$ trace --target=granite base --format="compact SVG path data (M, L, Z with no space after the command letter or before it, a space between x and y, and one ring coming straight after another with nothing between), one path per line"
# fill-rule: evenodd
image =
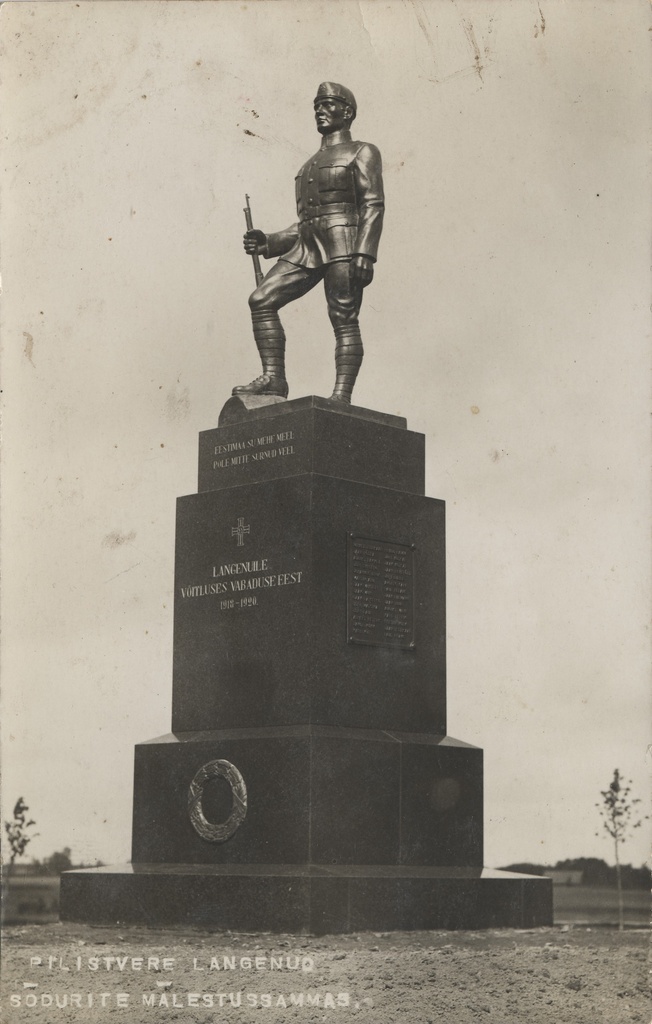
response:
M550 879L482 868L415 868L374 866L196 865L127 864L66 872L61 877L61 917L65 921L105 924L137 924L155 927L181 925L217 930L325 934L394 930L481 929L507 927L524 928L552 925L552 885Z

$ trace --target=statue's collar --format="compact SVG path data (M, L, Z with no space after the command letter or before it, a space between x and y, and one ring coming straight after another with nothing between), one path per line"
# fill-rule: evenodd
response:
M321 148L322 150L339 144L351 142L351 132L348 130L341 130L327 135L322 138Z

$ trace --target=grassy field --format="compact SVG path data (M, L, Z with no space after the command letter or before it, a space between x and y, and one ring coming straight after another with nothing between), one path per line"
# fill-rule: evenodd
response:
M4 924L46 923L57 921L59 916L59 899L60 881L59 877L46 876L42 877L16 876L12 878L3 880L2 895L2 919Z
M618 923L618 901L617 890L606 888L595 888L584 886L554 886L553 891L554 918L555 924L564 924L613 925ZM623 893L624 921L627 926L643 927L650 924L650 894L644 890L630 890Z

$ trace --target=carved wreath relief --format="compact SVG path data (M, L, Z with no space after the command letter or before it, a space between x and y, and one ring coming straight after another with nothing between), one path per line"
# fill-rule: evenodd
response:
M201 838L210 842L224 842L234 834L247 814L247 791L243 777L236 767L226 760L214 760L203 765L195 775L190 785L188 795L188 810L192 826ZM202 801L204 785L209 779L223 777L229 784L231 788L233 805L231 813L224 823L217 824L209 822L203 814Z

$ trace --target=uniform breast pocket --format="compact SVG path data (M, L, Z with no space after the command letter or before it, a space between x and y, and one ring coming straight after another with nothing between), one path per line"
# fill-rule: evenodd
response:
M340 201L347 201L346 197L353 196L353 184L350 169L348 164L335 164L322 166L319 169L318 187L320 192L326 192L341 193L342 197Z

